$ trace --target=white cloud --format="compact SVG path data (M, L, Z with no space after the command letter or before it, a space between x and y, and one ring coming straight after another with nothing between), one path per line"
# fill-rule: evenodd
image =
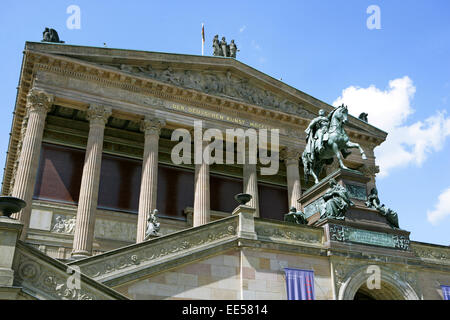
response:
M380 177L387 176L393 168L406 166L413 163L419 166L424 162L430 153L442 150L446 137L450 135L450 117L446 117L446 111L438 112L434 115L410 125L406 124L408 117L415 112L411 105L416 89L411 79L406 77L390 80L387 90L381 90L372 85L367 88L351 86L343 90L341 96L334 101L332 105L337 106L343 103L347 105L351 114L357 116L363 112L367 112L369 123L387 132L388 136L385 142L374 151L377 158L377 163L380 167Z
M427 214L428 221L434 225L437 225L438 222L444 219L449 216L450 216L450 187L443 192L439 195L438 199L438 203L435 205L435 209L432 211L428 211Z
M261 51L261 48L259 44L254 40L253 41L252 39L251 44L254 49L259 51L260 49Z
M240 33L244 32L246 28L246 25L243 25L239 30Z

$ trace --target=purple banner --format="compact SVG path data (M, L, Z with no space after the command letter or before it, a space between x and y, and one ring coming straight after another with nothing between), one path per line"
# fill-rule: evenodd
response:
M450 286L447 286L441 285L442 290L443 294L444 300L450 300Z
M304 270L285 268L286 279L287 295L288 300L314 300L314 271L310 270Z

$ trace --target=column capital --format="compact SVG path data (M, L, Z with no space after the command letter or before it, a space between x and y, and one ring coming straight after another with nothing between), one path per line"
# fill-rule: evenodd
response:
M51 108L53 104L54 100L54 96L43 91L38 89L32 88L27 95L27 101L26 105L27 109L31 112L36 112L46 114Z
M295 161L297 162L300 158L302 154L302 153L299 149L287 147L280 151L280 158L286 162Z
M141 125L140 130L144 132L146 134L155 134L159 135L162 127L166 124L165 120L154 117L149 116L145 116L145 118L141 121Z
M112 112L112 108L95 104L91 104L88 109L87 112L87 119L89 120L90 124L99 124L104 126L106 123Z

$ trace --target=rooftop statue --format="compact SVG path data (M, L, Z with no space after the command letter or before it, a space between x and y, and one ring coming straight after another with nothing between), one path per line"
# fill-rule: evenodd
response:
M348 111L347 106L341 105L333 110L327 117L323 109L319 110L319 116L313 119L305 131L306 133L306 146L302 156L302 161L304 166L305 180L308 181L309 175L312 175L316 184L319 182L318 177L324 166L329 165L333 162L333 158L336 156L341 169L349 169L344 165L342 157L345 158L352 153L347 150L349 148L358 148L362 156L362 159L367 159L364 151L359 144L350 141L344 129L344 125L348 120Z
M158 214L158 210L156 209L155 209L152 214L150 214L147 220L147 228L145 236L145 240L146 239L150 236L159 236L160 224L157 220L156 215Z
M329 218L341 219L341 220L345 219L345 214L348 208L355 204L351 201L346 188L337 183L334 179L330 179L329 184L330 187L323 196L324 203L321 209L321 215L320 219Z
M230 57L235 58L236 58L236 54L238 52L236 51L241 51L237 49L237 47L235 43L234 44L234 40L231 40L231 42L229 46L230 53Z
M306 224L308 223L306 218L305 218L303 213L300 211L297 212L297 210L295 207L291 207L289 213L285 214L284 217L284 221L299 224Z
M370 208L375 209L381 214L386 217L387 220L390 225L394 228L399 228L398 216L397 213L389 208L385 207L385 205L381 203L378 197L378 193L376 188L372 188L368 197L368 199L366 203L366 206Z
M358 118L363 121L367 123L368 121L368 113L363 112L363 113L360 114Z
M45 28L44 32L43 33L43 40L42 38L41 42L47 42L60 43L64 43L64 41L60 41L58 34L56 31L56 30L49 28Z
M238 50L234 40L231 40L231 43L228 45L224 36L220 42L219 40L219 36L215 35L213 39L213 55L216 56L229 57L236 58L236 54Z

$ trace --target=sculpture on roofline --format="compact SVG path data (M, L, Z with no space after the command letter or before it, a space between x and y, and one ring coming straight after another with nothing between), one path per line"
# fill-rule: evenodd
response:
M368 113L363 112L363 113L360 114L358 118L363 121L367 123L368 123Z
M364 151L359 144L349 141L348 136L344 130L344 125L348 120L348 108L343 104L336 108L326 116L323 108L319 112L319 116L312 120L306 130L306 147L302 155L302 161L304 166L305 180L308 181L309 175L312 175L316 184L319 183L318 177L324 166L329 165L333 162L334 157L337 158L340 168L347 169L342 160L352 153L348 149L350 148L358 148L364 160L367 159Z
M47 26L43 32L43 39L40 41L43 42L62 43L64 43L64 41L60 41L58 34L55 29L49 28Z
M399 228L398 216L396 212L382 204L381 203L378 197L378 193L376 188L372 188L368 197L368 199L365 204L366 204L366 206L370 208L375 209L381 214L386 217L387 220L390 225L394 228Z
M230 44L227 44L225 37L224 38L223 36L221 41L219 41L219 36L215 35L213 39L213 56L217 56L228 57L236 58L236 55L239 50L238 49L233 39Z

